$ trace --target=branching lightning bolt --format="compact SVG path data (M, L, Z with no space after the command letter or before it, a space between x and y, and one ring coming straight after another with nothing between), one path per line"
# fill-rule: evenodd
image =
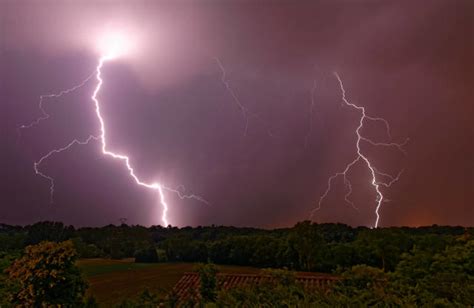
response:
M34 162L34 169L36 174L41 176L46 179L50 182L50 202L53 203L54 199L54 191L55 185L54 178L40 171L39 168L42 162L49 158L49 157L53 155L64 151L70 148L75 145L85 145L89 143L89 141L94 140L98 140L99 138L95 136L90 135L86 140L82 141L75 139L65 146L61 148L55 149L52 150L45 155L41 157L38 161Z
M95 112L100 125L100 136L91 135L83 141L75 139L65 146L57 149L53 149L34 163L34 169L36 174L46 179L50 182L50 201L53 202L55 185L54 178L42 172L39 168L42 163L53 155L60 153L69 149L75 145L86 145L92 140L101 142L101 148L102 154L123 161L127 169L129 174L138 185L158 191L159 197L159 201L163 209L161 219L165 227L169 225L167 214L169 207L165 197L164 190L172 192L182 199L193 199L209 204L203 197L193 194L188 195L183 193L184 187L174 189L165 186L157 182L148 183L139 179L130 163L130 159L127 155L115 153L107 149L105 123L104 119L101 113L100 104L97 96L101 89L103 82L101 70L105 62L112 58L105 56L100 58L97 66L93 73L85 80L79 84L69 89L62 91L57 94L41 95L40 100L39 107L42 113L40 117L29 124L20 126L20 129L30 128L51 117L43 108L43 101L45 98L60 97L76 90L83 86L95 75L97 83L91 98L95 106Z
M403 147L409 140L408 138L402 143L397 143L391 142L387 143L381 142L376 142L368 138L361 135L361 130L363 127L365 121L378 121L384 124L388 136L391 140L391 135L389 123L384 118L367 116L365 107L359 106L349 102L346 97L346 92L342 81L337 72L333 72L338 81L342 95L342 100L343 104L354 109L359 111L361 115L357 129L355 131L357 138L356 144L357 156L353 161L346 165L345 169L341 172L336 173L328 179L327 189L320 198L318 205L311 213L311 217L320 209L324 200L328 195L332 187L332 183L337 177L342 176L343 178L344 184L347 188L347 192L344 197L344 200L355 209L357 209L354 204L349 198L352 193L352 185L347 176L353 166L362 161L366 165L370 172L371 176L371 183L376 193L376 205L375 214L376 218L373 227L378 228L380 217L380 209L383 202L386 201L381 190L381 186L388 188L398 181L403 171L402 170L395 176L379 171L362 151L360 146L362 142L366 142L374 146L394 147L398 150L405 154ZM388 181L381 180L380 177Z
M50 118L51 116L44 108L43 104L47 99L54 98L59 98L70 93L75 91L81 88L87 84L87 82L93 78L96 72L93 72L85 79L80 83L70 88L61 91L57 93L48 94L40 96L38 105L41 115L33 121L27 124L24 124L18 127L18 138L21 138L21 130L26 129L32 128L38 125L42 122ZM95 136L91 135L88 138L82 141L81 140L75 139L65 146L60 148L54 149L49 152L41 157L38 161L34 162L34 170L36 174L44 178L50 182L50 203L52 204L54 201L54 197L55 183L54 178L46 174L39 169L40 165L46 160L53 155L64 151L70 148L75 145L84 145L88 144L92 140L98 140L99 138Z
M42 95L40 97L38 106L41 113L41 116L36 119L28 124L21 125L17 130L19 139L21 136L21 131L24 129L28 129L33 127L39 124L43 121L49 119L51 115L45 111L43 107L43 103L45 99L55 98L59 98L76 90L86 85L88 81L94 77L95 73L91 73L87 78L77 85L65 90L63 90L57 93Z

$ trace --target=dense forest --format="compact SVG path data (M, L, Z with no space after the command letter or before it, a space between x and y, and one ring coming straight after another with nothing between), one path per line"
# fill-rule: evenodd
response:
M99 228L76 228L57 222L42 222L27 226L0 225L0 265L3 269L23 254L25 247L45 242L71 242L79 258L135 258L136 262L194 262L251 266L255 267L331 273L345 277L344 282L339 288L338 303L342 295L350 302L358 298L360 303L367 304L369 300L384 301L395 298L394 303L420 305L437 302L441 305L465 305L474 303L474 228L439 226L420 227L416 228L400 227L370 229L365 227L353 228L343 224L319 224L303 221L293 227L271 230L218 226L177 228L154 226L150 227L122 225L110 225ZM237 298L251 298L253 290L241 290ZM233 294L225 294L225 301L234 301ZM286 294L287 290L281 289L279 294ZM328 298L327 305L332 305ZM263 289L258 292L267 292Z

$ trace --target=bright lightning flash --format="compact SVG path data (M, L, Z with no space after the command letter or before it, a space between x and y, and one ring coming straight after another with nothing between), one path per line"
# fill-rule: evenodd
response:
M393 184L398 181L403 171L402 170L395 176L382 172L375 168L366 155L361 149L361 142L366 142L374 146L394 147L405 154L403 147L409 140L408 138L402 143L395 143L391 142L387 143L381 142L376 142L362 135L361 131L366 121L377 121L382 122L385 126L388 137L391 138L390 127L387 121L382 118L368 116L364 107L355 105L347 100L343 83L337 72L333 72L338 81L342 94L342 100L345 105L354 109L360 112L361 116L359 120L359 124L355 132L357 137L356 146L356 150L357 156L353 161L346 165L344 170L333 175L329 178L327 188L323 195L321 196L317 207L311 212L311 218L315 213L315 212L321 209L322 203L329 193L332 187L332 183L337 177L342 176L343 178L344 184L347 188L347 192L344 197L344 200L355 209L357 210L354 204L349 198L352 193L352 186L350 181L348 180L347 175L351 168L359 162L363 162L367 167L371 175L371 183L376 193L376 205L375 214L376 218L374 223L374 227L377 228L380 220L380 209L384 200L384 196L381 190L381 186L388 188ZM379 180L380 177L385 179L386 181Z
M205 199L200 196L192 194L188 195L183 194L181 189L175 189L167 187L157 182L148 183L139 179L130 163L130 158L126 155L113 152L107 149L105 123L104 118L101 113L100 103L97 97L103 84L102 71L105 62L113 60L126 54L131 48L129 42L122 36L116 33L108 33L101 41L98 46L102 56L99 59L98 64L93 74L81 83L69 89L62 91L57 94L41 95L39 106L42 113L41 117L27 125L21 125L19 129L30 128L49 118L50 114L46 113L42 106L44 98L58 97L76 90L84 86L95 74L97 84L90 99L94 102L96 115L100 125L100 136L91 135L84 141L75 139L65 146L57 149L53 149L34 163L34 169L36 174L41 176L50 182L50 200L53 202L55 184L54 178L44 173L39 170L40 164L53 155L69 149L75 145L86 145L92 140L101 142L101 148L102 154L123 161L130 175L138 185L157 191L159 195L159 201L162 207L162 214L161 219L164 226L168 226L169 222L167 217L168 205L165 199L164 189L170 191L176 194L180 199L195 199L204 203L209 204Z
M130 36L125 36L123 33L114 31L109 31L102 34L97 43L97 48L99 52L102 56L101 59L106 60L110 60L115 59L120 57L124 57L131 53L135 44L130 38Z
M101 142L101 149L103 154L110 156L115 159L123 160L128 170L130 175L138 185L143 186L150 189L158 190L160 196L160 200L163 208L162 221L164 224L164 226L168 226L168 222L166 214L168 210L168 206L164 199L164 195L160 184L156 182L152 183L147 183L140 180L136 175L133 169L130 164L130 160L128 156L122 154L118 154L107 150L106 141L106 136L105 125L104 120L101 114L99 101L97 97L103 83L103 80L101 76L101 70L106 60L107 61L113 59L117 56L118 52L116 49L118 45L113 44L106 55L101 57L98 65L96 68L96 77L98 82L96 87L91 98L95 102L95 107L96 115L99 121L101 134L100 134L99 138Z

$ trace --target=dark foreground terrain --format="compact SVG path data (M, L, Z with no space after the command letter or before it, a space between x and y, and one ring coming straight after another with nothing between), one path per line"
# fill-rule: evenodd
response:
M171 290L185 272L198 271L201 286L189 304L214 303L223 306L244 305L248 304L271 305L284 301L297 305L344 306L354 303L364 305L388 303L404 306L435 305L444 306L464 306L474 304L474 228L436 226L413 228L390 228L370 229L363 227L354 228L340 224L316 224L304 221L291 228L270 230L215 226L190 228L130 226L126 225L76 229L57 222L42 222L28 226L0 225L0 297L4 306L29 303L33 305L74 303L79 306L110 306L135 307L165 303L173 307ZM246 274L265 275L272 284L232 290L219 290L216 280L216 272L232 274ZM302 288L293 277L296 272L316 272L338 277L329 292L308 291ZM262 268L285 269L263 272ZM213 263L218 266L211 265L197 266L198 263Z

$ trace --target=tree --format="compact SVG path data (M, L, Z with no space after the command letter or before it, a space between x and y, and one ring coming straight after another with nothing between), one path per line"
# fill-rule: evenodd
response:
M298 258L299 268L309 271L314 270L317 263L317 259L325 249L324 240L317 230L317 226L308 221L303 221L305 222L298 223L293 229L288 238L289 244L289 249L294 251Z
M19 304L23 307L66 306L78 306L83 304L84 296L87 286L78 269L75 265L76 258L76 254L71 241L60 242L62 243L47 242L43 242L39 244L26 247L24 255L13 263L6 271L10 280L17 288L10 293L10 301L14 304Z
M26 228L28 231L25 241L26 245L32 245L37 244L43 241L49 241L58 242L65 241L73 237L75 231L73 226L64 226L64 224L60 222L52 222L46 221L36 223Z
M468 306L474 304L474 240L469 240L464 243L459 243L455 245L446 247L446 249L433 255L430 251L422 250L415 248L410 253L404 254L401 260L391 278L394 290L398 291L402 297L412 297L416 298L417 305L427 305L435 302L440 305L449 306Z
M217 289L217 279L216 275L218 271L214 264L202 264L198 269L200 280L200 294L202 298L205 302L212 302L216 299Z
M410 238L402 232L396 229L390 228L385 229L367 230L359 233L357 238L354 244L358 252L359 264L365 264L379 267L386 271L392 271L398 263L402 253L410 250L413 244Z

